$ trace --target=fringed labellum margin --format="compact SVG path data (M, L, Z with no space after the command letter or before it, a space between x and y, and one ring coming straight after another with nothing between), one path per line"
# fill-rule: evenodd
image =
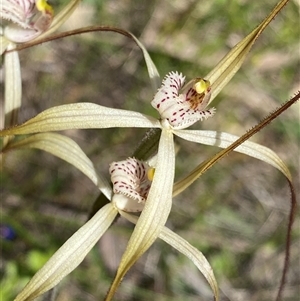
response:
M200 120L206 119L214 115L215 109L205 109L210 99L211 89L209 81L201 78L197 78L194 83L193 87L186 89L183 88L185 78L181 73L175 72L170 72L164 79L161 86L158 90L151 103L154 108L160 113L162 121L168 120L167 121L173 129L182 129L190 126Z
M113 184L113 190L114 194L112 200L113 204L119 209L128 212L140 212L143 210L145 202L147 198L154 172L154 169L144 162L138 160L134 158L129 158L125 160L111 163L110 166L109 171L111 175L111 180Z

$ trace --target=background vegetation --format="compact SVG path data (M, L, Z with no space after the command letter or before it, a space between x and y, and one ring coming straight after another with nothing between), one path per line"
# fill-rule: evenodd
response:
M203 176L188 190L175 199L168 225L202 251L212 265L220 286L222 300L272 300L276 294L282 271L289 200L289 190L284 178L278 171L266 164L239 154L231 154ZM0 269L3 300L11 300L37 270L86 220L98 192L92 183L73 167L50 155L36 150L7 153L1 174L1 223L12 227L17 235L12 241L1 239L2 255ZM189 78L205 76L232 46L250 32L267 14L276 3L246 0L216 1L177 0L173 1L91 0L83 2L61 31L93 24L118 26L134 33L147 47L162 76L171 71L180 71ZM127 39L112 33L94 33L51 42L21 52L23 84L23 102L20 119L24 121L45 109L60 104L86 101L117 108L124 108L156 115L149 103L153 96L142 55L135 45ZM215 117L196 125L197 128L222 131L241 135L287 99L299 88L299 0L290 2L271 24L257 43L244 66L214 102L217 112ZM211 292L203 277L189 261L159 240L138 262L125 278L115 300L156 300L163 301L192 300L211 300ZM115 272L133 226L119 219L79 267L59 285L56 300L95 301L103 298ZM141 129L111 129L107 130L73 130L66 133L80 144L102 174L108 175L108 164L113 161L122 160L132 153L145 132ZM286 162L291 171L299 193L299 104L297 104L252 139L271 148ZM197 164L215 153L217 148L193 144L177 139L179 148L176 173L177 180ZM285 290L285 300L298 300L300 283L299 256L300 239L298 214L294 224L291 265ZM56 12L67 1L58 1Z

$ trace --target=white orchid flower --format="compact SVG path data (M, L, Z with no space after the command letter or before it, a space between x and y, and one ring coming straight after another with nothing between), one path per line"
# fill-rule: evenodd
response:
M0 118L0 126L11 126L17 124L18 111L21 106L22 84L20 62L18 52L12 50L16 48L16 44L20 43L24 43L40 39L50 34L60 26L72 13L81 0L73 0L69 2L61 12L54 16L54 12L52 6L45 0L2 0L0 7L0 19L3 21L0 28L0 54L4 56L5 74L5 82L4 105L3 114ZM4 144L8 142L6 140Z
M143 215L146 209L151 211L147 205L152 206L153 200L158 198L160 210L164 212L166 197L171 197L173 191L164 189L166 185L172 188L169 182L173 181L173 177L166 177L161 159L170 160L172 166L172 152L160 152L164 147L164 136L160 143L159 158L155 170L146 163L133 158L118 162L113 162L110 166L111 179L113 183L113 192L106 180L97 175L93 164L74 141L69 138L59 134L50 133L34 135L20 141L9 144L9 149L32 148L42 149L71 163L87 175L102 192L110 202L100 209L91 219L69 238L66 242L34 276L14 301L32 300L52 288L81 263L87 254L111 225L118 213L130 221L137 224L134 231L138 235L131 238L119 268L118 273L124 274L123 270L125 262L132 261L132 257L139 257L145 252L144 248L152 244L157 237L162 239L192 260L205 277L213 290L214 296L218 301L218 293L217 284L212 269L202 253L182 238L163 226L157 226L161 217L159 213L147 215L143 223L139 223L139 219L126 212L139 212ZM117 286L112 286L106 300L111 300ZM146 239L138 241L138 237L146 235ZM140 247L133 243L140 243Z
M51 5L45 0L3 0L0 7L0 18L4 20L6 24L2 29L2 38L1 45L3 46L9 41L15 43L23 43L31 41L37 38L44 33L48 35L58 28L71 14L80 2L79 0L71 0L60 13L54 16L54 11ZM2 54L6 47L2 47Z
M194 86L182 90L185 78L181 73L175 72L170 72L165 78L162 83L162 84L151 103L154 108L157 109L160 114L162 121L168 123L172 129L183 129L193 124L199 120L207 119L209 117L213 116L215 109L206 110L206 107L210 98L211 87L209 81L200 78L195 80Z

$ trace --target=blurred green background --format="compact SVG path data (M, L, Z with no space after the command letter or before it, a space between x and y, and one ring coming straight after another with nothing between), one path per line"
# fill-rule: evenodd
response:
M220 286L221 300L247 300L251 301L274 300L282 272L290 194L285 179L281 173L268 165L244 155L232 153L204 175L187 191L175 198L168 226L202 251L212 266ZM86 220L98 193L91 181L70 165L42 151L30 150L10 152L6 155L1 174L1 223L12 226L17 236L13 241L1 240L1 280L2 300L12 300L29 279L43 264ZM132 32L146 45L162 77L170 71L181 71L188 79L205 76L236 43L245 36L271 11L276 1L225 0L207 1L184 0L166 1L103 1L85 0L63 27L62 31L89 25L106 25L117 26ZM20 116L21 122L50 107L61 104L86 101L108 106L133 110L157 116L150 104L153 94L141 52L131 41L114 33L101 32L63 39L21 51L23 90L23 103ZM214 118L196 124L195 128L221 131L241 135L293 95L299 88L299 0L290 2L263 33L241 70L214 101L217 112ZM118 291L115 300L156 300L163 301L196 300L212 300L212 294L205 280L189 260L158 240L128 273ZM95 301L104 298L132 230L132 226L120 218L102 238L80 266L58 286L56 300ZM124 159L132 153L146 131L142 129L109 129L105 130L72 130L65 133L79 143L102 175L108 176L108 166L110 162ZM296 189L299 194L299 102L251 139L271 148L285 161L292 173ZM199 163L217 152L218 148L193 144L177 138L178 150L176 168L176 179L180 178ZM300 300L299 213L294 224L290 267L283 300ZM67 1L58 1L52 4L58 12Z

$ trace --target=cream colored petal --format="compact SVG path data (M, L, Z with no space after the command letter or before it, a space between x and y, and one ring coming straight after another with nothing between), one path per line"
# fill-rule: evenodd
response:
M100 190L108 199L111 199L112 191L110 186L108 182L103 178L98 175L95 168L93 164L76 142L69 138L60 134L54 133L42 133L27 137L19 141L10 143L6 148L6 150L25 148L35 148L43 150L52 154L71 164L77 168L87 176Z
M51 131L57 131L71 129L94 129L118 127L124 127L159 128L161 127L159 121L152 117L136 112L110 108L91 103L77 103L75 104L70 104L53 107L44 111L21 125L0 131L0 136L26 134Z
M173 193L173 197L177 195L187 188L218 161L226 155L231 151L243 144L242 148L243 152L254 157L264 161L272 165L280 170L287 178L290 184L291 182L291 176L289 170L281 160L274 152L269 149L254 143L244 140L249 138L255 131L257 126L240 138L235 136L236 139L231 143L225 142L229 144L225 149L220 151L216 154L210 158L206 160L200 164L193 170L183 179L179 181L174 184ZM189 140L189 138L193 139L197 139L193 134L191 138L189 133L186 131L184 131L188 133L180 133L180 136L185 139ZM217 143L219 147L221 147L220 143ZM230 136L232 135L226 134Z
M158 237L170 213L172 201L172 190L174 177L175 161L175 155L173 139L173 133L167 130L163 130L160 140L157 157L157 164L152 184L143 210L136 225L120 264L116 276L108 294L106 300L111 300L117 288L125 274L136 261L142 256Z
M111 203L109 203L102 208L85 224L65 242L65 243L49 260L33 277L27 285L15 299L15 301L28 301L33 300L38 296L51 289L70 273L81 263L88 253L106 231L113 221L118 213Z
M223 88L231 79L239 69L244 61L255 42L269 24L286 4L290 0L283 0L278 3L267 17L262 21L260 25L255 28L252 32L236 45L218 64L205 78L210 81L212 88L211 98L209 103L216 97Z
M242 153L265 162L271 165L279 170L291 181L291 175L288 168L285 164L278 156L275 152L268 148L259 144L250 141L246 141L234 149L234 151ZM238 139L240 137L223 132L209 131L200 131L186 130L184 131L174 131L174 134L186 140L202 144L220 147L221 148L226 148Z
M203 254L197 249L190 244L180 236L175 233L165 226L158 237L163 240L171 246L180 252L191 260L205 277L210 285L214 294L216 301L219 300L219 295L218 286L212 269L210 265ZM138 220L138 217L129 213L124 212L120 212L121 215L132 223L136 224Z
M204 77L205 79L210 81L211 85L211 96L210 100L208 104L210 104L213 100L220 92L224 87L231 79L239 69L243 63L255 42L264 30L280 11L287 3L290 0L283 0L278 3L267 17L262 21L260 25L255 28L252 32L236 45L230 51L217 65L209 74ZM193 85L194 80L192 80L185 86L189 86Z
M21 74L19 57L18 52L14 51L15 52L6 53L4 54L5 68L5 96L4 94L5 102L5 125L6 127L15 125L17 122L19 108L21 107L22 87ZM7 50L13 49L16 44L10 43L7 48Z
M175 233L166 227L165 226L159 236L163 240L167 243L190 259L200 271L206 279L210 285L212 289L216 301L220 300L219 299L219 294L217 282L214 275L213 271L209 263L203 254L197 249L190 244L180 236Z

